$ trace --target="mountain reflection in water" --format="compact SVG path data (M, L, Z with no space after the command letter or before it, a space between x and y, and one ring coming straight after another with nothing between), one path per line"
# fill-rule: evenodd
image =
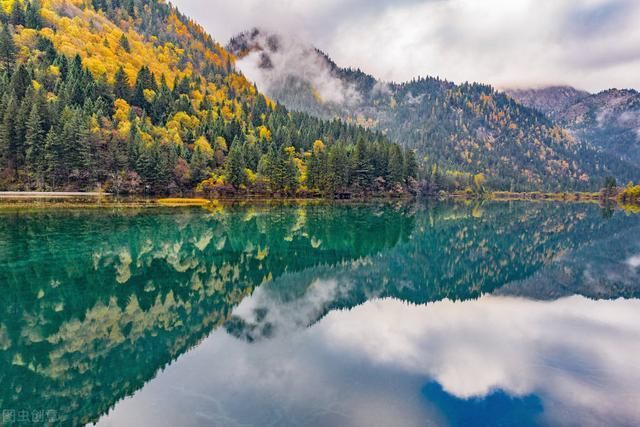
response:
M387 203L366 205L305 204L266 206L231 206L212 209L151 209L140 211L42 211L0 214L0 281L3 287L0 316L1 408L18 409L55 408L60 421L73 425L98 421L106 425L266 425L346 425L591 424L630 425L639 424L640 370L634 358L640 349L640 268L634 262L640 255L640 220L618 213L604 219L596 205L493 203L478 205L440 204L432 206Z

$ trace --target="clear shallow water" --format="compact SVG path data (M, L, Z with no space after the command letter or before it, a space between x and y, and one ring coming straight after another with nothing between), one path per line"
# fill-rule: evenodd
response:
M38 410L64 424L96 422L101 425L628 425L640 425L640 240L640 218L617 213L612 216L591 205L503 203L478 205L311 205L231 207L209 211L198 209L161 209L105 211L38 211L0 214L0 385L0 408L17 417Z

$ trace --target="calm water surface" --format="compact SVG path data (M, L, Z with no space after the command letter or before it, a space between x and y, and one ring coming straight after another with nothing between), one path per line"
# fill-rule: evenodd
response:
M0 216L0 407L4 420L47 419L63 425L94 423L107 426L338 426L597 425L640 426L640 217L603 211L598 206L536 203L489 203L478 205L292 205L170 209L1 212Z

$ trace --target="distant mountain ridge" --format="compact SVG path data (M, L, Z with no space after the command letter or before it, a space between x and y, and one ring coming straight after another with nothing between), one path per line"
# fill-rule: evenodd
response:
M326 119L339 118L381 131L393 140L417 151L422 162L444 169L464 173L484 173L493 188L525 190L539 189L598 188L605 176L611 174L622 180L640 176L640 167L634 167L585 140L576 138L540 111L555 111L589 94L567 90L564 101L544 108L524 105L512 97L487 85L471 83L457 84L434 77L419 78L405 83L385 83L358 69L341 68L325 53L309 45L275 34L255 29L233 37L226 48L236 56L238 67L268 95L293 110L300 110Z
M592 94L569 87L547 87L549 88L522 90L508 90L507 94L522 104L538 109L546 114L550 118L567 129L578 138L590 143L598 149L627 163L631 169L640 166L640 93L632 89L609 89L596 94Z
M551 86L537 89L511 89L504 91L510 96L522 104L540 111L553 117L591 95L589 92L580 90L569 86Z

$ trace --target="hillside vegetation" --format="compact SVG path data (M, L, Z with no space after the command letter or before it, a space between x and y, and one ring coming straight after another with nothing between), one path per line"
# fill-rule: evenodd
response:
M625 90L611 89L594 94L577 90L570 87L547 87L549 88L522 90L511 90L506 93L519 102L539 109L550 118L570 131L578 138L587 142L606 155L614 158L625 163L628 169L634 171L637 179L640 166L640 93L630 89Z
M325 53L278 35L253 30L233 38L227 48L238 56L240 69L244 63L255 75L249 76L262 83L259 88L287 106L325 118L338 117L382 132L392 140L417 151L419 162L426 165L429 171L435 165L450 181L471 174L483 174L491 188L510 190L553 189L597 189L606 175L614 175L624 181L640 175L640 168L633 169L616 157L607 155L587 141L575 137L539 111L525 106L488 85L464 83L459 85L442 79L429 77L415 79L405 83L384 83L360 70L340 68Z
M329 195L343 191L373 192L404 191L413 185L416 169L412 153L401 150L380 133L337 121L324 121L302 113L293 113L265 97L235 68L235 59L199 26L168 4L159 0L2 0L0 10L0 92L0 190L74 190L101 189L117 193L183 193L197 189L208 194L275 193L290 195L309 192Z

